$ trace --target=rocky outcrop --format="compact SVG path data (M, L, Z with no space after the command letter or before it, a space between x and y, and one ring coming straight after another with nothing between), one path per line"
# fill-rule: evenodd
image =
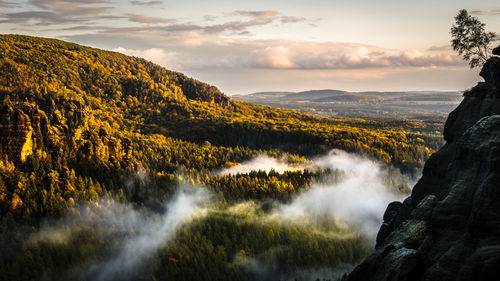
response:
M347 279L352 281L363 280L500 280L500 108L500 58L492 57L484 66L480 74L485 80L464 94L464 100L449 116L445 126L444 137L446 144L427 161L421 178L413 189L411 196L401 203L390 203L384 216L384 222L378 234L375 252L353 270Z
M1 110L0 121L1 119L0 130L0 144L6 154L13 156L12 158L17 162L24 162L29 155L32 154L33 132L33 128L31 125L31 121L28 115L24 113L21 109L17 108L6 107L5 110Z
M492 50L492 54L495 55L500 56L500 46L498 46Z
M41 147L54 148L58 146L60 142L68 132L70 124L78 124L82 122L84 117L84 112L83 107L79 102L68 100L60 101L56 107L56 101L50 100L50 102L41 102L36 104L27 102L6 102L0 108L0 145L7 156L16 163L23 163L36 149ZM66 113L62 115L60 108Z
M83 156L87 159L93 159L99 162L105 161L106 162L110 162L114 164L121 162L128 163L132 153L132 145L130 140L125 138L121 138L111 135L103 128L98 130L94 130L87 128L82 128L77 131L75 139L76 149L80 151Z

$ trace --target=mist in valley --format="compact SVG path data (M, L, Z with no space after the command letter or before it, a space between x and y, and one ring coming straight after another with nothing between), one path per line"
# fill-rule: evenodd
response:
M383 165L366 157L339 150L333 150L327 154L311 159L305 164L289 164L284 160L261 155L235 166L219 171L218 175L242 174L260 170L268 172L272 170L281 173L286 171L327 169L341 171L343 176L336 185L313 182L308 190L300 192L287 202L274 202L270 210L262 211L263 204L257 201L226 203L224 208L219 206L220 198L204 186L179 186L176 192L168 201L164 202L165 212L152 211L145 207L139 207L107 197L96 202L82 203L59 220L46 222L37 233L30 238L30 243L44 242L59 245L66 243L75 232L84 229L93 229L111 246L104 258L86 263L77 273L73 272L80 280L133 280L147 268L147 263L157 255L158 251L169 247L179 230L186 226L195 218L199 219L216 212L250 217L257 223L264 225L271 223L312 228L317 234L338 236L361 235L368 245L372 245L381 222L383 213L387 204L403 197L394 187L386 184L386 179L390 176ZM307 277L320 276L334 278L348 271L353 265L347 264L334 269L315 267L311 268L303 267L284 274L272 260L274 255L273 251L280 251L280 247L275 247L252 257L235 255L232 259L233 264L244 269L257 279L268 280L275 278L299 277L306 281ZM143 170L137 175L144 184L149 181ZM328 229L320 226L326 223L336 227ZM126 186L131 189L132 181L128 181Z
M180 186L175 194L165 205L165 212L159 213L143 208L134 207L131 203L123 203L109 197L103 198L96 202L82 203L60 220L48 222L35 234L30 238L29 243L46 242L58 245L65 245L80 231L90 231L111 245L110 252L104 260L94 261L84 267L75 277L80 280L127 280L134 279L142 270L145 265L161 248L166 247L175 236L177 231L185 224L194 218L203 216L205 209L212 199L210 193L204 188L197 186Z
M402 199L403 195L398 193L393 187L387 185L383 180L390 176L380 163L358 155L349 153L339 150L333 150L326 155L313 159L314 164L323 169L342 170L346 176L337 184L331 185L324 185L313 183L310 189L300 194L289 203L279 207L277 211L283 217L293 220L307 218L332 218L337 224L350 226L359 231L369 239L373 241L381 224L383 214L388 203Z

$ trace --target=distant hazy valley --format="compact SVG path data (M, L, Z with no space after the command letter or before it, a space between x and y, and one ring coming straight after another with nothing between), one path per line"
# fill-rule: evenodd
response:
M356 117L385 117L408 118L443 118L459 104L462 99L462 93L458 91L441 92L437 91L380 92L373 91L363 92L351 92L327 89L325 90L315 90L299 92L260 92L247 95L235 95L231 97L236 100L248 102L275 107L284 108L325 117L333 116Z

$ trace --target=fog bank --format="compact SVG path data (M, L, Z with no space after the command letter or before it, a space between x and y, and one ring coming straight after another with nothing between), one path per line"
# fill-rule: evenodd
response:
M234 166L223 169L217 173L220 175L227 175L246 174L252 171L263 171L268 172L274 170L277 172L282 173L285 171L290 171L301 170L305 167L301 165L291 165L284 160L280 160L275 158L270 157L266 154L262 154L255 157L250 160L243 162Z
M327 155L313 159L314 164L321 168L337 169L345 172L345 176L339 183L332 185L321 185L314 182L310 189L298 195L291 203L280 206L277 211L279 215L292 220L303 218L331 218L340 224L345 224L356 228L370 239L374 239L382 221L383 214L388 204L393 201L402 199L402 194L398 194L392 186L388 186L383 181L390 176L380 163L358 155L339 150L333 150Z
M94 229L109 245L113 245L112 253L107 259L92 263L79 275L78 280L130 280L136 278L145 262L173 239L178 229L197 215L202 214L211 197L204 187L180 187L178 191L165 205L165 213L152 212L144 208L135 208L130 204L121 203L109 198L104 198L97 202L91 203L84 203L66 216L56 222L49 223L31 238L32 242L43 241L59 244L67 243L74 232L84 229Z

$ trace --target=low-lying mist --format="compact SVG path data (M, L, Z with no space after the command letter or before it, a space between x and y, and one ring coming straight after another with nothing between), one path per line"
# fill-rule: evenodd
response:
M283 173L285 171L290 171L303 170L305 166L301 165L290 165L286 160L273 158L265 154L261 154L247 161L245 161L237 165L223 169L216 174L221 175L227 175L246 174L252 171L262 171L269 172L273 170L279 173Z
M108 197L93 203L82 203L65 217L44 226L31 238L31 242L45 241L56 244L64 244L76 229L88 228L101 230L100 234L110 246L109 253L104 256L86 263L76 272L71 273L72 279L83 280L133 280L148 266L146 262L152 258L159 250L168 246L180 228L194 218L203 215L210 215L210 211L239 214L244 213L260 223L270 223L278 221L284 225L290 224L309 227L316 222L328 221L344 229L348 229L346 236L358 233L372 243L382 221L383 212L389 202L401 199L402 195L394 187L387 184L389 174L382 164L364 157L338 150L333 150L326 155L312 159L306 164L290 165L285 161L262 155L238 165L219 171L218 175L223 175L248 173L253 170L275 171L281 173L287 170L309 170L328 169L342 171L342 178L335 184L326 184L322 181L311 183L310 188L297 194L287 203L273 203L270 210L258 211L260 203L232 202L221 207L217 198L206 187L180 186L177 192L165 205L165 212L158 212L143 208L135 207L128 203L120 203ZM243 259L234 258L234 264L244 268L257 277L263 280L270 276L276 277L277 268L256 270L254 265L262 263L262 255L269 257L269 253ZM280 275L277 277L302 276L326 276L339 276L351 266L347 263L344 269L327 269L303 268L291 275ZM331 229L323 235L331 235ZM318 227L318 232L324 231Z
M354 227L369 239L373 241L382 222L383 213L390 202L402 199L404 195L397 191L395 187L388 184L388 182L400 182L409 180L389 174L387 167L380 163L366 157L340 150L334 149L327 154L313 159L308 164L294 165L289 165L286 161L272 158L266 155L261 155L235 166L222 170L221 174L249 173L251 171L268 171L273 170L280 172L287 170L306 170L328 169L342 171L343 177L337 184L312 183L310 189L300 193L289 203L279 205L273 214L287 220L302 221L324 219L334 219L337 224Z
M335 169L344 171L345 175L340 183L332 185L322 185L313 183L309 190L301 193L290 203L280 206L277 211L282 217L294 220L313 218L317 219L327 217L332 218L339 224L345 224L360 230L368 239L374 239L382 221L382 217L386 207L390 202L402 199L402 194L398 194L393 186L387 186L384 180L389 176L386 170L378 163L364 157L339 150L333 150L327 155L313 159L314 164L321 168Z
M76 277L80 280L127 280L134 279L135 274L140 272L144 262L175 237L176 231L184 224L197 215L201 215L206 205L212 200L208 191L201 187L180 187L178 191L166 205L166 213L157 213L142 209L133 208L131 204L120 203L110 198L104 198L97 202L83 204L64 218L55 223L51 223L41 229L37 234L32 237L32 242L45 241L57 244L64 244L77 229L90 228L105 232L100 235L111 244L118 244L117 249L112 249L112 253L107 259L91 264Z
M288 203L279 204L274 207L267 219L281 221L285 223L314 225L326 221L334 221L335 225L348 229L347 236L352 231L360 233L368 244L373 245L377 233L382 221L383 214L388 204L393 201L402 199L404 195L387 182L401 182L409 179L394 178L383 164L365 157L339 150L332 150L326 155L315 158L307 165L302 165L301 169L313 170L318 169L328 169L342 171L342 179L335 184L326 184L322 181L312 184L309 190L300 193ZM351 270L354 265L349 263L333 268L304 267L297 268L292 272L284 273L265 257L261 255L253 258L240 258L236 261L243 266L259 280L314 280L318 277L329 280L335 280ZM277 161L273 162L269 160L261 161L262 157L258 157L249 161L241 167L232 167L233 172L244 172L251 164L252 170L277 170L285 168L288 163ZM243 204L237 208L242 211L246 208L253 210L248 204ZM293 170L297 170L297 166L293 166ZM277 166L270 165L277 162ZM273 248L271 252L280 248ZM323 233L328 236L328 231ZM324 230L318 229L319 233ZM334 235L343 235L339 233Z

